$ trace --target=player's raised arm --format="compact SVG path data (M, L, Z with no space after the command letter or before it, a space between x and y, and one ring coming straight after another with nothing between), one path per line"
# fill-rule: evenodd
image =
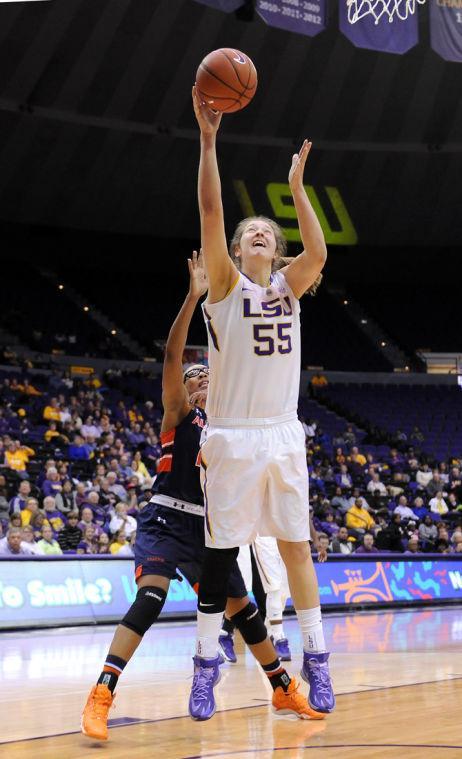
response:
M296 297L300 297L315 282L323 268L327 257L327 251L324 236L322 229L304 188L303 179L305 164L310 151L312 143L305 140L299 153L293 156L291 168L289 174L289 182L297 214L299 227L304 250L288 267L285 273L286 279Z
M222 115L213 111L207 105L201 101L195 88L193 88L193 101L195 113L200 129L200 159L198 181L198 197L201 225L201 239L209 280L209 302L217 302L223 299L237 277L238 273L228 254L224 223L220 178L216 152L216 137Z
M162 400L164 408L164 417L165 425L169 428L177 425L190 409L189 397L184 384L183 375L183 355L187 340L188 331L194 311L200 298L207 292L208 284L202 251L198 254L195 250L188 262L190 281L188 293L182 306L170 330L166 344L162 380Z

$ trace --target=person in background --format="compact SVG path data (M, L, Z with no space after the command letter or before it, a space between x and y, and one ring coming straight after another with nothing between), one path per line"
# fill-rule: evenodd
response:
M102 531L98 539L98 554L110 554L110 540L108 534Z
M29 525L32 519L39 512L39 508L38 499L31 497L29 497L26 502L26 507L20 512L21 522L22 527Z
M63 553L75 551L82 540L82 532L78 525L79 519L78 511L72 511L67 516L67 523L63 529L58 534L57 540L63 552Z
M59 491L55 496L55 500L56 508L62 513L67 515L76 510L77 506L76 499L76 494L73 488L73 483L68 479L63 482L61 493Z
M363 536L362 544L356 549L355 554L366 554L377 553L379 552L377 548L374 544L374 537L372 533L365 533Z
M114 555L118 553L126 544L127 546L127 540L125 534L125 530L122 528L116 533L115 540L111 543L110 548L110 553Z
M352 553L354 549L353 541L349 540L348 531L347 527L341 526L336 536L332 539L331 550L334 553L338 553L348 555Z
M128 508L127 504L123 502L116 503L115 513L110 522L109 529L112 534L115 534L122 530L128 540L135 531L136 533L137 523L135 518L127 514Z
M53 531L50 525L44 525L41 532L42 536L41 540L36 543L37 553L44 555L62 555L62 550L57 540L55 540L53 536Z
M2 538L0 541L0 556L32 555L34 555L35 551L29 543L25 542L22 538L22 529L19 527L15 527L11 526L8 530L6 537Z
M18 489L17 495L12 498L9 503L9 511L10 515L14 513L18 513L23 510L26 506L27 500L31 493L31 487L30 483L26 480L20 482Z

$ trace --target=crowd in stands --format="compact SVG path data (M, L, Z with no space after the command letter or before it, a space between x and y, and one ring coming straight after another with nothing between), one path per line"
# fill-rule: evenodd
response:
M92 554L133 555L137 514L150 499L161 451L159 432L161 417L159 379L110 371L100 378L77 379L58 371L32 375L20 370L0 373L0 556L31 555ZM312 513L320 542L329 552L344 554L370 554L378 552L419 553L462 553L462 460L434 461L414 447L363 449L354 427L345 423L343 432L331 435L312 420L303 423L305 427Z

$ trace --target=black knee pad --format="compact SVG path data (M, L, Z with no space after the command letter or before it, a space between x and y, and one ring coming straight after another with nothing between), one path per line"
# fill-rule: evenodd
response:
M201 577L199 584L198 601L198 610L204 613L219 613L224 611L228 594L228 583L230 574L235 561L239 552L239 548L222 549L206 548L204 554Z
M164 605L167 595L166 591L160 588L152 586L146 586L138 589L136 599L121 622L121 624L125 626L142 637L157 619Z
M236 614L232 616L231 620L239 630L246 644L251 645L258 644L266 640L268 633L263 620L257 608L253 602L249 602L246 607Z

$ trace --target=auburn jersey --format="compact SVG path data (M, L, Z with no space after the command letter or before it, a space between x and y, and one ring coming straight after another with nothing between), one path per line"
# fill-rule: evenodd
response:
M206 422L206 415L204 411L195 406L187 415L180 424L168 431L161 433L162 456L158 464L157 475L153 488L154 502L156 493L165 495L194 504L203 505L203 495L200 483L199 451L201 434Z
M255 419L272 418L296 413L298 402L300 375L300 305L287 283L283 272L272 275L269 287L261 287L240 272L234 285L223 300L212 304L206 301L202 306L208 332L210 377L206 409L209 423L220 425L218 419Z

